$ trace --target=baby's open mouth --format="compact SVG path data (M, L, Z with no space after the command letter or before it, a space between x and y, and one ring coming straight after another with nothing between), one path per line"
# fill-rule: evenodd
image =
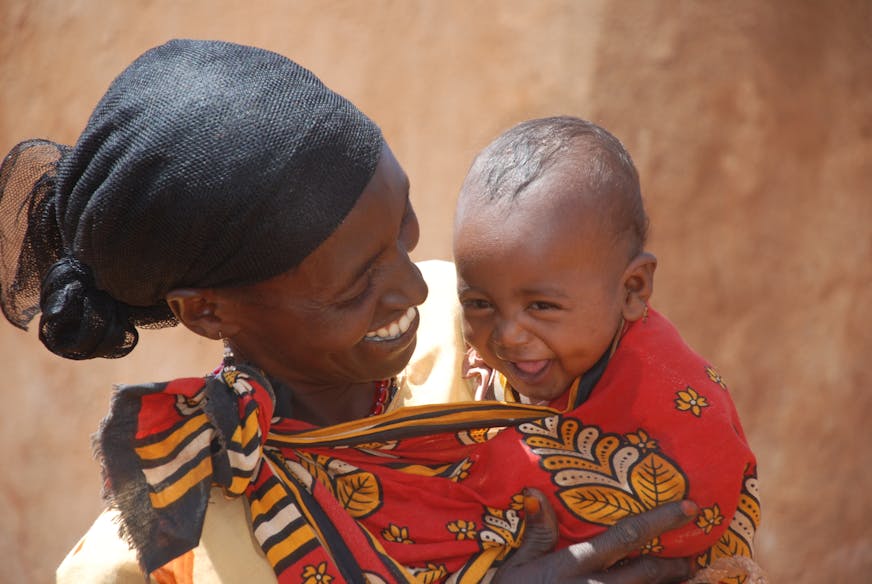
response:
M549 362L549 360L534 360L530 361L515 361L511 363L521 372L528 376L535 377L538 373L542 372Z

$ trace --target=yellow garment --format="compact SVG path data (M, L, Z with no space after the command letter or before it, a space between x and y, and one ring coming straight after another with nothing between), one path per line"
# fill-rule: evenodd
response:
M417 346L404 373L399 378L400 389L389 410L402 406L407 406L470 401L474 398L472 380L462 379L462 367L465 357L465 350L460 323L461 311L457 299L455 266L451 261L431 260L417 263L430 290L427 299L419 309L420 314Z
M399 379L399 390L388 411L404 406L472 400L472 388L467 380L462 379L461 368L465 354L459 319L460 312L456 297L456 279L453 262L433 260L418 264L429 287L428 300L419 308L420 316L417 347L409 364ZM276 577L252 533L247 500L243 497L227 500L220 489L213 489L200 544L197 548L153 574L150 582L157 584L210 584L243 582L249 584L276 583ZM98 583L142 584L143 578L135 554L118 535L117 512L109 510L102 513L57 569L56 581L60 584Z

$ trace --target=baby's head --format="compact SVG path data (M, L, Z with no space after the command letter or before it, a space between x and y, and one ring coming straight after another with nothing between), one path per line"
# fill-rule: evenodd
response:
M465 180L458 201L454 230L454 250L465 337L491 367L503 373L516 391L534 401L551 401L568 389L574 380L590 369L610 348L624 321L632 322L643 318L652 289L656 258L644 250L647 226L637 173L628 153L616 138L595 124L569 116L526 121L503 133L477 156Z

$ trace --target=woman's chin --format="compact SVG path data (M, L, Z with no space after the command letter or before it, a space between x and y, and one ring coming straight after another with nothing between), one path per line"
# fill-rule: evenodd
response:
M405 369L413 354L417 342L416 331L411 329L397 339L376 341L368 340L362 341L361 345L365 352L366 366L372 372L366 376L375 379L387 379L397 375Z

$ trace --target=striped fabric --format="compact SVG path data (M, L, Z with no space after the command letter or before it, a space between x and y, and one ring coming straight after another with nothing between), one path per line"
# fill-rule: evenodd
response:
M672 500L692 497L702 508L696 522L649 542L639 553L697 557L701 566L727 555L753 555L753 538L759 519L754 458L746 443L724 383L714 369L687 348L667 321L653 312L647 322L631 325L586 401L576 405L586 380L574 385L565 408L486 402L413 407L330 427L315 427L296 420L272 417L273 391L259 372L241 367L203 378L182 379L163 384L119 387L99 437L108 490L145 570L151 572L198 545L211 485L222 486L228 496L245 496L249 500L253 533L280 582L481 582L519 545L524 533L523 488L532 486L548 494L560 520L560 546L588 539L621 518Z

